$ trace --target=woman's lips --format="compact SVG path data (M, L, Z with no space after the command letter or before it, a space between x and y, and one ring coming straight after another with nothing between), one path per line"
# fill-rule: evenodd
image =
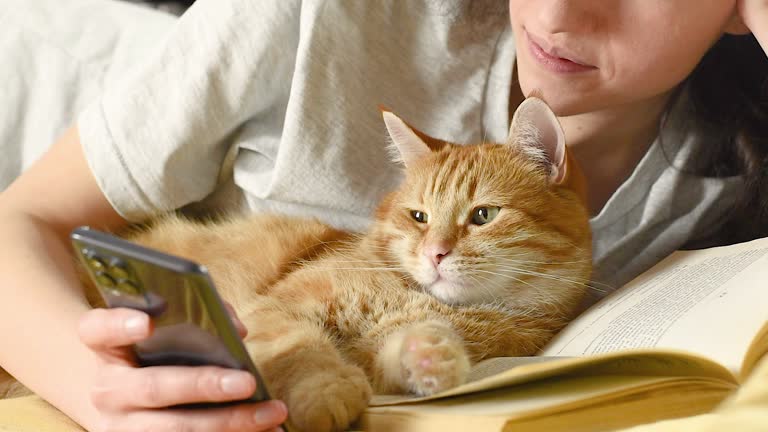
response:
M597 69L595 66L589 65L570 54L557 47L550 46L542 40L537 38L526 31L525 32L526 38L532 55L542 66L551 71L558 73L575 73L591 71Z

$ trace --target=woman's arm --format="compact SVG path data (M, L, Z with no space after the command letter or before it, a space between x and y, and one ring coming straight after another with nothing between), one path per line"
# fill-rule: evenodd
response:
M67 242L68 232L77 224L91 224L105 228L117 228L126 223L111 207L92 178L80 147L77 130L69 131L38 161L0 195L0 239L0 299L0 338L9 349L0 350L0 365L29 387L84 425L97 416L90 403L88 392L91 386L92 372L97 369L98 357L80 342L76 330L78 321L89 308L85 300L72 267Z
M221 409L184 413L154 409L181 403L242 399L254 391L255 381L246 373L238 371L233 380L222 380L230 371L212 367L135 368L131 363L129 345L147 336L151 330L146 315L130 310L89 310L73 267L68 236L73 227L84 224L103 229L116 229L127 223L111 206L99 188L88 166L82 150L77 130L73 127L37 162L0 195L0 340L4 341L0 355L0 365L29 387L89 430L236 430L240 429L263 430L276 426L285 419L285 408L278 403L243 405Z

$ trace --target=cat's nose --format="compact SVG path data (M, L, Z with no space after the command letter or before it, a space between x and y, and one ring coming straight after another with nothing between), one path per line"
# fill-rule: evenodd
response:
M423 253L427 258L431 260L432 263L436 268L447 254L448 255L451 251L451 246L448 242L442 241L426 244L423 249Z

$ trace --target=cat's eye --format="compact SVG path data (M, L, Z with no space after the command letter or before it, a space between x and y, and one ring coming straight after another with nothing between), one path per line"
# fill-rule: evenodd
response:
M422 211L414 210L410 212L413 219L420 223L427 223L428 221L428 215Z
M477 225L483 225L488 223L492 221L498 214L500 210L500 207L479 207L472 210L471 223Z

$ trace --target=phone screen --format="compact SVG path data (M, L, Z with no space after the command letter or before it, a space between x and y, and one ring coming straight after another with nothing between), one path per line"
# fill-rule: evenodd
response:
M150 249L105 233L80 226L71 235L75 251L108 307L125 307L144 311L153 318L154 328L152 335L133 346L139 366L174 365L196 366L212 365L249 371L253 373L259 384L254 400L269 399L265 386L250 358L205 268L195 263Z
M108 287L101 290L110 307L128 307L145 311L153 318L154 331L151 337L135 345L136 356L142 366L161 365L214 365L245 370L246 365L236 358L226 346L231 334L221 332L222 321L229 320L228 316L215 316L209 306L212 301L219 301L211 298L206 289L208 285L206 274L180 274L164 269L154 269L145 272L138 266L135 279L143 285L137 294L128 295L123 291Z

